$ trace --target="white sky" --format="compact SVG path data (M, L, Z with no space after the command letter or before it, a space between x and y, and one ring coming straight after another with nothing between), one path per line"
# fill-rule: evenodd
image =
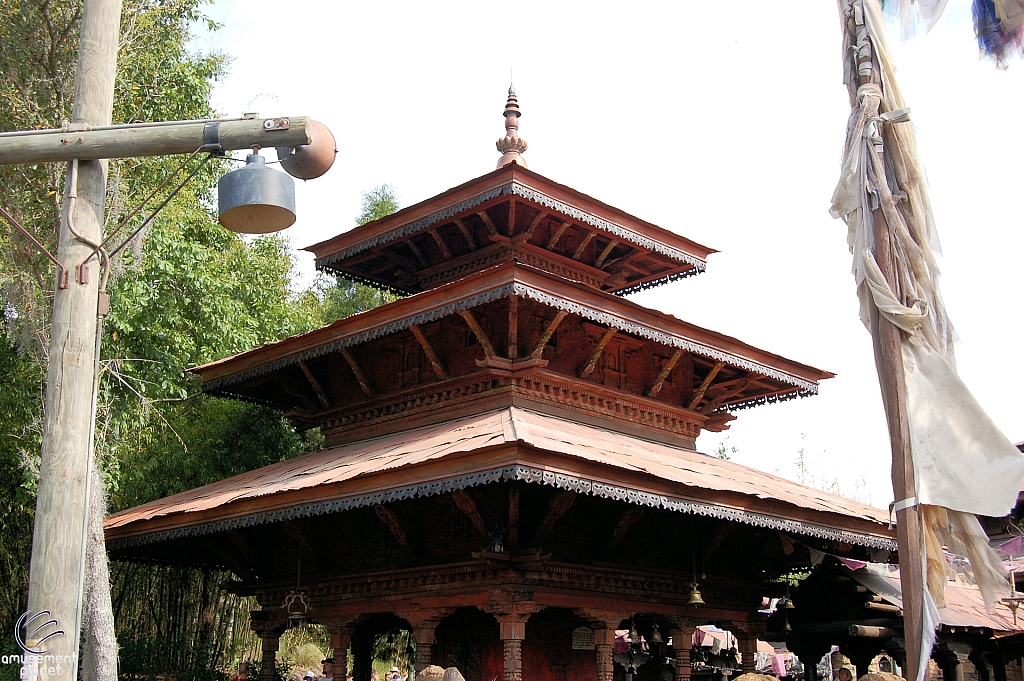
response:
M264 115L310 115L332 128L341 154L326 177L298 186L298 222L288 233L299 248L352 228L362 192L385 181L395 186L405 207L494 169L511 66L523 114L520 123L530 169L718 250L705 274L633 296L633 300L785 356L838 373L816 397L740 412L730 431L700 437L699 449L713 452L724 437L737 462L797 479L796 452L804 446L812 484L837 479L844 492L883 507L892 499L888 439L867 333L859 323L844 224L828 216L850 106L841 79L839 17L834 1L724 3L374 2L219 0L208 11L225 28L195 41L201 49L217 48L234 57L229 76L217 87L213 102L225 116L254 110ZM978 58L967 0L953 0L933 32L900 44L896 25L890 31L901 87L912 111L944 249L943 294L962 343L956 348L961 376L1013 442L1024 440L1024 372L1019 351L1024 322L1024 279L1016 268L1024 245L1019 193L1024 175L1024 62L1017 60L1005 72ZM308 277L313 271L312 258L302 253L298 262Z

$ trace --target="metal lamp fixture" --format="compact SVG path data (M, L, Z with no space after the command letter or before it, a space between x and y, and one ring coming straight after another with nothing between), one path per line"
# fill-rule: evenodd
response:
M257 150L246 157L246 165L223 176L218 183L219 223L227 229L238 233L261 234L276 232L291 226L296 221L294 180L285 174L267 167L265 159Z
M301 569L301 559L299 559L297 567L297 580L296 589L289 592L284 601L282 607L287 613L287 628L291 629L302 625L309 619L308 612L310 605L307 597L304 591L300 589Z

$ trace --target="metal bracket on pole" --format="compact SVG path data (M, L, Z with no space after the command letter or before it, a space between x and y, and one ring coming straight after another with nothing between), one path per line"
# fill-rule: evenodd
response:
M220 138L220 121L206 123L203 130L204 146L204 150L218 156L224 155L224 150Z

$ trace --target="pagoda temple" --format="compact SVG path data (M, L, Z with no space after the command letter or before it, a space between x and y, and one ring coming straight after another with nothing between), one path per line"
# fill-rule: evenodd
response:
M416 668L457 666L468 681L613 681L626 669L614 662L616 630L628 630L640 680L690 680L692 636L697 625L715 624L735 634L744 670L753 670L757 637L765 631L764 599L785 592L777 578L799 564L793 541L827 554L866 560L896 548L884 511L695 451L699 433L726 429L739 410L813 394L831 374L630 302L624 294L702 273L713 250L527 170L515 91L510 89L497 169L425 201L310 247L321 269L403 295L398 300L313 331L196 368L206 393L276 406L300 429L320 428L327 448L116 514L105 522L109 550L114 558L230 569L237 577L231 588L260 602L251 622L262 639L265 675L271 673L280 635L294 621L320 622L331 630L335 669L346 669L350 652L354 681L369 681L374 637L398 627L412 631Z

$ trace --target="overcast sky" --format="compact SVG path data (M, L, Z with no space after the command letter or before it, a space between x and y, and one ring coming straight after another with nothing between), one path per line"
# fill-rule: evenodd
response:
M215 91L214 103L222 114L310 115L331 127L341 153L326 177L298 186L298 222L288 233L296 249L352 228L362 192L385 181L396 188L405 207L494 169L510 68L523 112L520 128L530 169L722 252L711 257L705 274L632 296L633 300L799 361L835 372L819 396L740 412L730 431L701 435L699 449L711 453L722 440L740 463L798 480L797 451L804 448L809 484L837 481L846 494L883 507L892 499L888 440L868 336L858 319L844 224L828 216L850 106L841 78L839 15L834 1L738 1L726 3L362 2L219 0L208 11L224 28L196 39L198 49L219 49L234 58L228 76ZM1024 250L1024 222L1020 208L1024 150L1024 62L1017 60L1004 72L979 59L967 0L953 0L933 32L900 44L897 26L889 26L899 79L916 127L943 246L943 294L962 343L956 347L960 374L1012 441L1024 440L1024 369L1019 346L1024 324L1024 282L1018 263ZM307 277L313 273L313 258L301 253L298 263Z

